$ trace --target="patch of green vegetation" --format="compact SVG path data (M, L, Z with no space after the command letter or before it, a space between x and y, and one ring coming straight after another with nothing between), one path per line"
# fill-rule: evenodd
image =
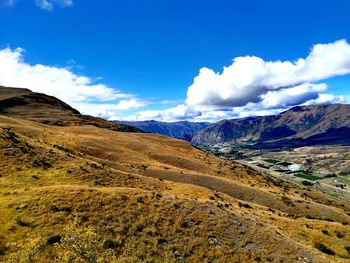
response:
M276 164L280 162L279 160L271 159L265 159L264 161L272 164Z
M343 176L339 176L338 178L341 182L345 184L350 185L350 178Z
M246 161L250 162L255 161L253 159L249 158L247 158Z
M303 173L298 173L294 174L294 176L302 178L313 181L321 179L320 177L312 175L308 175Z

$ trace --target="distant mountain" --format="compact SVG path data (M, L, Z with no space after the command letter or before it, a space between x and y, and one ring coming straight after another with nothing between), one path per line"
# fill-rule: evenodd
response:
M322 144L350 144L350 105L338 104L333 104L329 105L296 106L286 111L274 116L269 116L236 120L224 120L213 124L197 132L192 139L193 144L231 142L231 141L239 143L248 142L253 143L253 147L264 148L298 147L302 146Z
M192 139L192 135L196 132L208 126L210 123L202 122L190 122L186 121L172 122L163 122L151 120L149 121L138 121L132 122L124 121L118 122L120 123L136 127L141 130L147 132L160 134L176 138L184 139L189 141Z

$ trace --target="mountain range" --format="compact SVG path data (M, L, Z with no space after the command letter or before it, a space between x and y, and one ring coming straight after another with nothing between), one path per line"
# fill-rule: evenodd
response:
M128 121L119 121L119 123L128 125L136 127L141 130L147 132L160 134L169 136L175 138L184 139L188 141L191 141L193 134L198 131L208 126L211 123L203 122L191 122L187 121L171 122L163 122L152 120L148 121L136 121L132 122Z
M311 186L303 187L270 176L239 163L223 160L200 150L185 141L157 134L145 133L129 126L83 115L57 98L23 89L0 87L0 261L5 262L341 262L348 262L350 258L350 205L348 201L335 198L314 190Z
M205 144L213 144L227 142L231 142L255 148L291 148L314 145L341 144L350 145L350 105L342 104L296 106L288 110L274 116L250 117L241 119L223 120L213 124L203 123L182 122L176 123L167 123L154 121L136 122L124 122L124 123L138 128L144 131L158 133L177 138L184 138L196 145Z
M328 105L297 106L290 109L277 115L237 120L224 120L209 126L195 133L192 139L192 144L200 144L207 143L211 144L225 142L246 143L253 144L253 147L262 148L301 147L301 146L333 144L350 144L350 105L340 104L332 104Z

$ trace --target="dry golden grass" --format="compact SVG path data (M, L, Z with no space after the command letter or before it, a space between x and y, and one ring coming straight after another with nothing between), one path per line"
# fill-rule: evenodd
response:
M117 132L92 126L76 126L62 127L46 125L26 120L0 116L0 261L11 262L140 262L348 262L350 258L350 204L343 201L268 177L247 167L235 163L227 162L199 151L186 142L152 134ZM329 251L316 244L323 244Z

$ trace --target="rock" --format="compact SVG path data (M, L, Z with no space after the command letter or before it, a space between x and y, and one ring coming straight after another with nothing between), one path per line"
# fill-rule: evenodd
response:
M209 245L213 245L218 246L220 245L220 241L217 239L213 237L209 237L208 241Z
M304 263L311 263L312 261L306 257L300 257L302 256L298 257L298 261Z
M175 250L174 253L175 258L178 260L183 260L182 254L177 250Z

